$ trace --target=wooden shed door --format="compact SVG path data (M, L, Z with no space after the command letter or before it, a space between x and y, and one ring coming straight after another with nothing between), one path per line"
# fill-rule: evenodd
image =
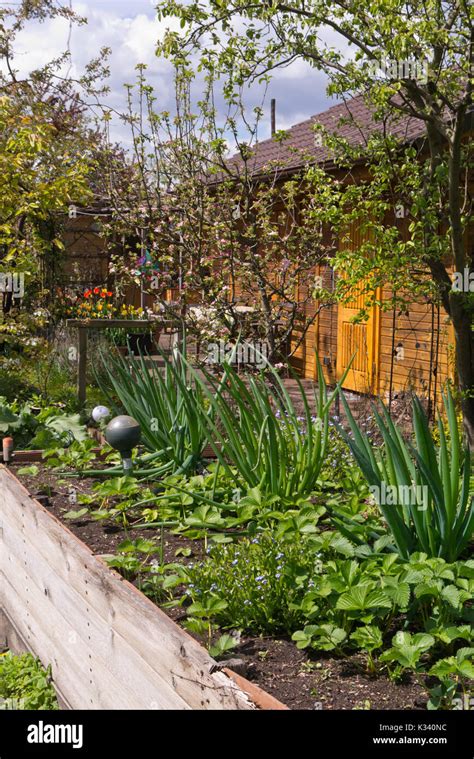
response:
M371 306L368 320L355 323L351 320L365 307L367 297L362 284L354 288L351 294L352 298L344 303L338 303L337 373L340 378L349 364L352 356L354 356L351 367L344 382L344 388L358 392L376 394L378 390L379 362L379 333L380 329L379 310L378 306ZM351 248L356 250L362 241L361 232L355 225L351 225Z

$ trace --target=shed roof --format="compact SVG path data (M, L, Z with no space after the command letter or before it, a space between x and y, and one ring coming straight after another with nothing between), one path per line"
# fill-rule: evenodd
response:
M276 169L286 172L298 169L309 161L324 165L332 162L332 155L327 147L316 145L314 126L319 123L330 133L347 140L351 146L363 145L371 134L385 130L405 143L410 143L425 134L425 123L420 119L399 114L388 121L375 121L372 110L364 100L364 95L342 102L289 128L285 139L280 140L273 137L257 143L252 149L253 153L248 162L248 168L253 175L265 174ZM240 155L236 154L230 158L228 165L238 170L243 163Z

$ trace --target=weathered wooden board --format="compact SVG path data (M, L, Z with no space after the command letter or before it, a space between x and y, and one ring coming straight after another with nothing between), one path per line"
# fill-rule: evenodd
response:
M111 570L64 526L31 497L22 485L4 468L0 466L0 607L5 615L3 626L10 646L27 646L46 664L51 664L55 683L64 703L75 709L250 709L255 708L244 692L222 672L210 672L214 662L202 647L133 586Z

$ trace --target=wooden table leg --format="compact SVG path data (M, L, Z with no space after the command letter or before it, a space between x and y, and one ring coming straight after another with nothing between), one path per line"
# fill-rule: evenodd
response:
M86 377L87 355L87 329L80 327L78 329L78 398L80 406L83 407L86 401Z

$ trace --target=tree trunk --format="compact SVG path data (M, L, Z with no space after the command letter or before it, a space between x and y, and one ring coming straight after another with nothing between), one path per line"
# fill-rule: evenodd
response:
M472 454L474 454L474 353L473 310L470 300L469 292L455 292L451 290L449 294L450 313L455 331L456 341L456 363L458 374L459 388L462 394L461 401L466 441ZM466 107L461 107L458 112L452 142L449 151L448 167L449 179L449 214L452 257L457 271L462 277L470 268L462 221L462 172L461 147Z
M473 315L467 303L467 294L451 293L450 298L450 311L455 333L456 347L456 366L458 377L459 388L462 394L461 403L466 440L472 454L474 455L474 346Z
M429 264L433 277L437 283L444 308L451 317L455 334L455 349L458 384L461 395L461 405L466 442L474 457L474 334L473 330L474 310L469 299L469 292L458 292L452 289L450 276L442 260L430 260ZM452 264L456 272L463 276L466 269L471 274L472 261L467 250L465 233L462 222L463 190L461 150L466 107L462 106L457 113L451 141L448 147L448 199L447 211ZM443 137L432 125L428 125L427 130L431 156L431 179L435 179L436 169L441 163Z

